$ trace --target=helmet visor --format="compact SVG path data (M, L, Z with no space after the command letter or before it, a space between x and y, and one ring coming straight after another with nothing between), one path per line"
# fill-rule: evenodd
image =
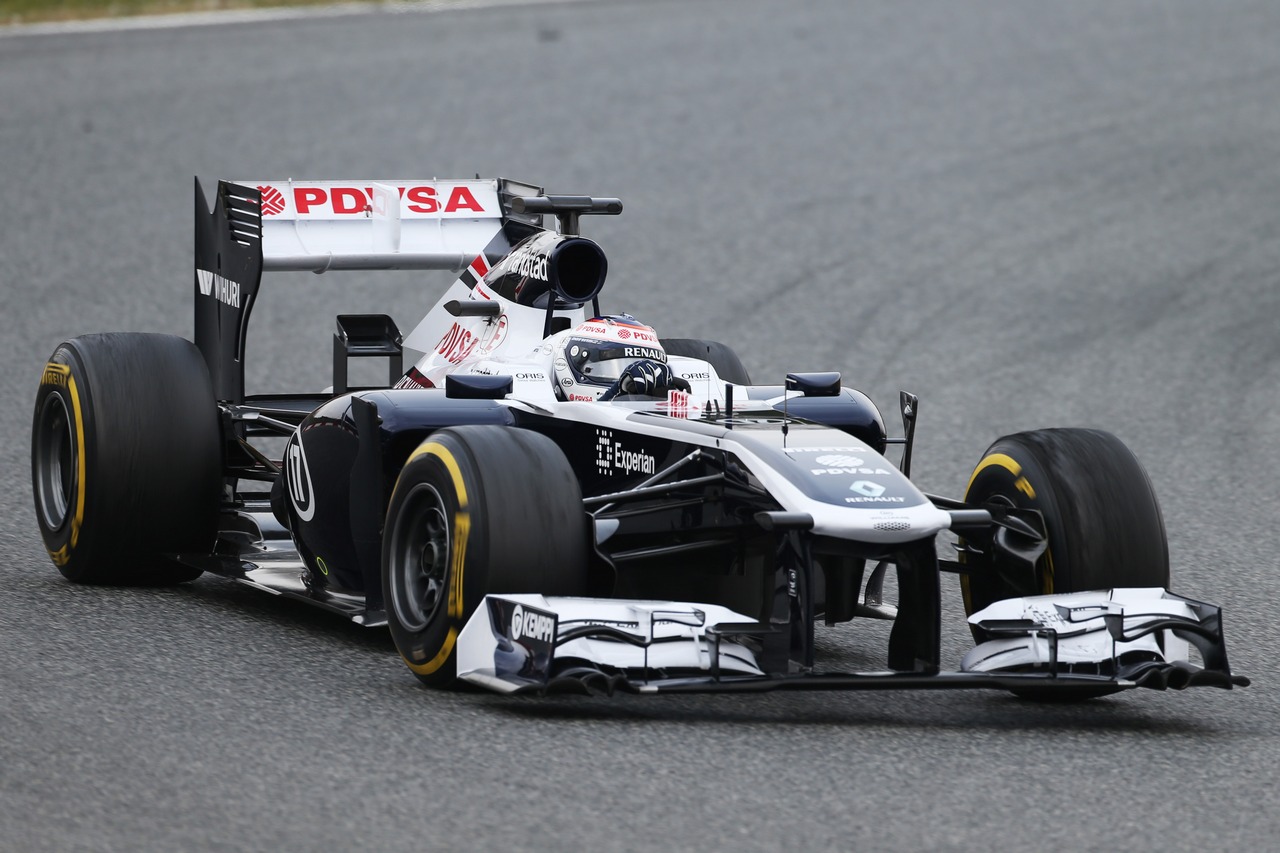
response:
M659 347L628 345L591 340L571 339L566 346L566 354L569 362L580 380L596 384L611 384L619 378L625 368L636 361L648 359L666 363L667 359L665 352Z

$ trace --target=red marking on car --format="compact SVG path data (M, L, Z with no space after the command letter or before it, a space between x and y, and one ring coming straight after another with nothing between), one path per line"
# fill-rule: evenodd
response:
M295 208L299 215L328 212L337 215L359 215L372 207L373 187L356 187L334 186L327 189L320 187L295 187L293 191ZM436 188L431 186L397 187L399 197L406 202L406 209L419 214L468 212L485 213L483 205L476 199L470 188L463 186L448 187L448 197L442 201L438 196Z
M668 409L668 414L673 417L686 418L690 417L690 393L675 389L668 390L668 399L666 404Z
M284 211L286 204L283 194L275 188L268 185L257 187L261 195L261 211L263 215L276 215Z
M394 386L395 389L427 389L435 387L433 382L420 372L416 367L412 367Z
M452 364L457 364L464 360L479 343L480 338L455 322L436 345L436 351Z

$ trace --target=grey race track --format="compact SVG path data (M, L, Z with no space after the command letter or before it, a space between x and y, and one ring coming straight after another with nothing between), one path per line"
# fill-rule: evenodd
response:
M320 18L134 32L0 38L0 396L0 849L43 850L1272 850L1280 827L1276 508L1280 459L1280 5L1270 2L1063 3L640 0ZM555 191L621 196L623 217L585 223L611 257L605 307L630 310L668 334L730 341L757 378L797 369L837 369L891 413L899 387L922 396L916 475L926 490L958 495L984 447L1001 433L1059 424L1111 429L1144 459L1164 506L1178 592L1224 604L1233 666L1256 680L1247 691L1139 692L1071 707L1032 706L995 693L821 694L728 698L521 701L420 689L385 636L212 578L161 591L77 588L61 580L39 545L29 487L29 412L44 358L62 338L98 330L191 331L191 178L453 178L477 173L533 180ZM410 327L442 284L306 275L269 280L249 337L251 392L325 386L333 313L384 309ZM856 624L828 635L850 665L880 668L885 631ZM948 578L944 657L954 667L966 646L955 584Z

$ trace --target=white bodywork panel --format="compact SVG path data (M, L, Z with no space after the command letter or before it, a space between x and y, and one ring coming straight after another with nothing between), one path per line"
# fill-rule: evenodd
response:
M494 624L490 599L556 615L558 638L571 629L589 625L608 625L649 644L645 647L614 640L582 637L566 642L554 650L555 659L575 659L620 671L670 670L709 673L712 669L712 646L706 631L718 625L750 622L750 618L718 605L662 601L552 597L535 594L488 595L464 627L457 640L457 677L499 692L512 692L530 683L502 673L495 659L501 648L509 650L522 639L520 628ZM719 644L719 669L725 675L764 675L751 651L740 644L721 640Z
M257 188L261 194L263 270L307 270L317 272L350 269L426 269L462 271L502 228L502 213L495 180L424 180L390 181L364 180L308 181L234 181L239 185Z
M1056 634L1058 665L1106 663L1130 652L1142 652L1156 655L1165 662L1189 661L1189 644L1169 630L1161 630L1128 642L1118 641L1109 633L1105 620L1107 615L1123 617L1125 635L1133 634L1144 625L1171 617L1198 623L1197 614L1181 599L1167 596L1162 588L1118 588L1110 590L1026 597L999 601L969 617L969 622L980 626L984 623L1024 620ZM962 671L980 672L1015 671L1049 663L1050 657L1050 638L1028 634L993 639L976 646L962 661Z
M529 390L533 400L554 399L550 346L543 347L543 332L546 310L519 304L492 291L482 281L471 288L459 279L406 337L404 343L407 348L426 353L416 366L419 372L435 386L443 386L445 375L452 373L486 373L512 375L515 386L512 397L519 399L531 399L524 393ZM497 302L502 308L498 318L454 316L443 306L452 300ZM516 374L541 371L545 374L541 389L525 389ZM586 307L569 311L556 311L557 316L568 317L573 325L587 320Z

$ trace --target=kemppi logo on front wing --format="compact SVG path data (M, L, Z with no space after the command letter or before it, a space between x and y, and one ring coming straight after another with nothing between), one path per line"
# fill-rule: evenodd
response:
M526 609L518 603L514 608L511 625L511 635L513 640L518 642L524 638L534 641L549 642L554 642L556 637L556 617L552 614L530 608Z

